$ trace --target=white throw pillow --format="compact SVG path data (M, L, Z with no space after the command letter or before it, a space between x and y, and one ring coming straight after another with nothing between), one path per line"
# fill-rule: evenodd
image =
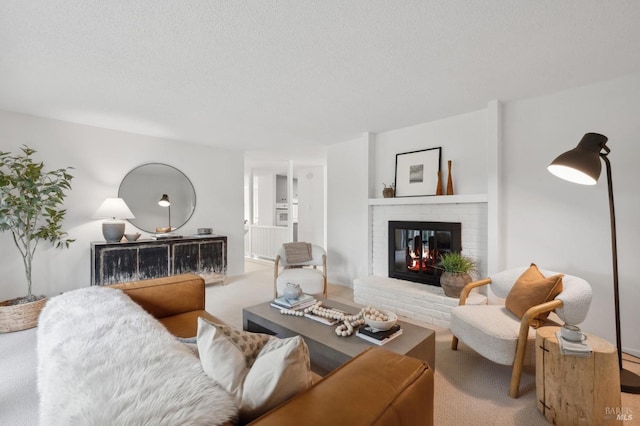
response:
M269 339L270 335L245 332L226 325L216 324L199 317L198 322L197 344L202 366L207 375L211 377L240 402L242 397L242 388L244 380L259 352Z
M201 362L205 373L234 396L240 407L240 415L243 422L250 421L280 404L299 392L311 386L312 378L310 370L310 360L307 346L300 336L282 339L264 334L254 333L238 330L226 325L212 323L199 317L197 343Z
M256 418L279 405L298 393L310 387L312 383L312 376L310 370L310 361L308 349L302 337L296 336L291 338L281 339L273 337L262 348L255 362L245 378L242 399L240 403L240 416L242 421L249 421Z

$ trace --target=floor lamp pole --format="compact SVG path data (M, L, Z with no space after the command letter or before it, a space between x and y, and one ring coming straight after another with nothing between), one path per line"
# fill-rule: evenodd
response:
M620 325L620 314L619 299L618 276L617 247L614 200L612 184L611 166L606 153L600 153L600 157L604 161L606 168L611 228L612 260L613 264L614 307L615 311L616 341L620 374L621 390L626 393L631 393L636 394L640 393L640 377L634 373L622 368L622 351Z
M611 231L611 244L613 268L614 303L615 309L616 344L618 351L618 360L620 369L622 370L622 354L620 324L620 319L618 273L617 250L617 245L615 215L614 198L613 194L611 170L610 161L608 160L607 153L601 153L600 156L605 163L607 179L609 204Z

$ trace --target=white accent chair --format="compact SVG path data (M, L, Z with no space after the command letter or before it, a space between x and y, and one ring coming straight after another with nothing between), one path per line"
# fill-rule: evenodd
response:
M499 272L485 279L467 284L461 292L459 305L452 309L450 327L453 335L451 349L457 350L459 340L487 359L500 364L513 366L509 394L513 398L518 398L520 381L523 364L535 364L535 330L529 322L541 313L554 311L565 324L576 325L584 321L588 312L592 295L591 286L582 278L565 274L562 280L563 289L554 300L531 307L520 319L501 304L477 305L466 305L465 303L470 291L474 288L489 285L493 293L500 298L506 298L514 284L527 267L522 267ZM559 273L540 269L545 278ZM549 325L556 324L549 320Z
M274 268L274 297L282 296L284 289L288 283L299 284L303 291L308 294L318 294L322 293L323 298L327 296L326 257L326 253L324 249L317 245L312 245L312 259L308 261L299 263L291 263L287 262L284 247L280 247L277 252ZM321 269L317 269L320 265Z

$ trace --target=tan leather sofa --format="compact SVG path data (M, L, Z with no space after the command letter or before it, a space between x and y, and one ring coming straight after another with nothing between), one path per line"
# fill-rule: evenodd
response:
M115 284L110 285L109 287L121 289L133 300L165 326L174 336L189 338L197 335L197 318L201 316L211 321L220 323L219 319L208 313L205 309L205 284L202 278L194 274L184 274L160 278Z
M376 347L369 349L321 379L310 388L287 401L251 423L254 426L344 425L357 426L373 425L378 426L427 426L433 424L433 410L434 382L433 371L425 362ZM119 288L163 324L176 336L190 337L197 335L197 317L203 316L213 321L221 321L205 311L205 290L204 281L194 273L169 277L113 285L110 287Z
M377 426L398 425L424 426L433 424L433 371L422 361L375 347L364 352L330 373L310 388L251 423L256 426L343 425L358 426L373 425Z

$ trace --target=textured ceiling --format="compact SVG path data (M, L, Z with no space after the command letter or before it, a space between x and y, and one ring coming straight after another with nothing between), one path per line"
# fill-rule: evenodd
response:
M246 0L221 1L205 0L173 1L161 0L1 0L0 5L0 109L138 133L219 146L252 150L304 148L344 141L366 132L384 131L483 108L489 100L509 100L543 94L640 71L640 0L487 0L483 1L295 0L290 1Z

